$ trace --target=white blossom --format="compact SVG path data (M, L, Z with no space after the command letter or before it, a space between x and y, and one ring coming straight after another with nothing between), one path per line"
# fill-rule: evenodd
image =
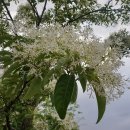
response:
M83 63L84 65L89 67L94 68L100 80L100 85L105 89L108 99L112 99L116 97L120 96L123 91L123 81L122 77L118 72L119 67L124 64L123 63L119 58L119 54L118 49L112 48L111 49L108 43L106 46L106 44L102 42L92 34L92 32L89 28L81 29L80 27L76 28L75 28L71 26L62 27L61 25L57 24L55 25L45 25L40 28L41 29L30 28L26 29L26 33L22 32L24 33L26 38L29 38L34 40L30 43L23 43L19 44L19 47L24 51L19 51L14 47L16 46L18 47L17 43L13 45L13 53L15 58L20 57L22 61L24 60L28 60L28 66L30 66L31 70L30 69L30 74L35 74L40 73L44 67L49 66L49 68L52 68L57 65L59 60L62 59L62 61L66 59L70 60L69 69L73 70L76 65L81 64ZM41 54L46 56L42 59L41 59L40 63L37 63L36 60ZM66 64L67 63L64 63L64 68ZM98 90L98 86L97 84L97 88ZM100 89L99 92L100 94Z

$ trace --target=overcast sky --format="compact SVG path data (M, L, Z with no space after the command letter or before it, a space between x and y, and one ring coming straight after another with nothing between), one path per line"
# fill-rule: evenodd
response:
M83 113L78 117L84 117L84 119L81 119L77 118L78 122L80 126L80 130L130 130L130 90L126 90L124 95L119 99L115 101L110 103L107 107L105 114L102 120L99 124L96 125L95 123L97 118L97 109L96 100L94 99L89 99L87 93L83 94L81 90L81 88L79 94L78 98L79 110ZM109 36L111 33L119 30L123 28L127 28L128 31L130 31L130 26L118 24L112 27L98 26L93 26L94 33L99 37L105 38ZM130 59L123 58L126 63L127 64L123 67L120 70L123 75L126 75L130 77ZM16 14L16 8L15 4L12 4L10 8L11 12L13 16ZM99 2L103 4L107 2L109 0L98 0ZM21 0L22 3L26 2L24 1L26 0ZM51 4L48 6L52 6ZM130 87L130 84L129 85Z

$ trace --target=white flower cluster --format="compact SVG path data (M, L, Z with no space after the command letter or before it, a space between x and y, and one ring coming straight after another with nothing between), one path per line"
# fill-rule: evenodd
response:
M123 84L121 75L118 72L118 68L122 65L123 65L122 61L119 59L119 55L118 50L114 49L115 48L112 49L104 43L102 42L93 35L90 29L86 28L82 29L80 27L76 28L75 28L71 26L62 27L61 25L57 24L55 25L45 25L43 26L39 29L32 28L26 29L26 32L21 35L25 34L25 37L32 39L33 39L31 43L27 44L28 43L22 43L18 45L13 45L13 51L14 57L20 57L21 61L26 60L28 61L28 65L31 69L30 73L35 74L40 73L42 67L42 69L47 66L50 68L52 68L57 65L59 60L62 59L63 65L63 69L67 69L64 67L68 67L72 71L74 67L79 64L83 64L89 67L94 68L101 82L100 85L104 88L107 93L106 94L109 99L114 98L120 96L123 91ZM14 46L20 47L22 51L17 50ZM44 57L41 57L40 62L37 62L38 57L42 56L41 55ZM69 65L68 62L63 62L63 58L69 61L70 59Z

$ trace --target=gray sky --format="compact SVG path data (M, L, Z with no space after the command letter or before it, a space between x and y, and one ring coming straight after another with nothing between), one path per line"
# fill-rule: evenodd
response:
M82 94L81 88L79 89L78 104L80 105L79 107L79 111L83 112L82 113L79 117L84 117L84 119L80 120L78 117L77 119L80 126L80 130L130 130L130 90L126 90L124 94L122 97L115 101L107 105L106 111L104 116L102 120L99 124L96 125L95 123L97 118L97 109L96 100L94 99L89 99L87 93ZM112 27L98 26L93 26L94 33L99 37L105 38L109 36L111 33L119 30L123 28L127 28L128 31L130 31L130 26L118 24L118 25ZM124 60L126 63L126 65L120 69L121 73L130 77L130 58L126 59L125 57ZM13 16L16 14L16 8L15 4L12 4L10 9ZM109 0L97 0L101 2L100 3L104 4L104 3ZM26 2L24 1L26 0L21 0L22 3ZM50 6L52 6L51 4ZM130 87L130 84L129 85Z

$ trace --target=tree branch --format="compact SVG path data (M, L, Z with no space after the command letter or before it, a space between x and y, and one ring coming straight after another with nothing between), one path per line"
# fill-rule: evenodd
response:
M5 102L5 106L0 108L0 113L3 112L9 112L11 108L17 101L17 99L18 101L20 97L23 93L23 92L27 86L27 85L34 77L34 76L27 81L26 80L25 78L23 82L23 87L22 88L14 99L8 103L6 104Z
M38 18L39 16L38 12L36 8L32 3L30 0L27 0L28 2L31 6L34 13L35 13Z
M68 23L63 26L69 25L69 24L74 22L80 19L83 19L84 17L93 13L100 12L100 13L104 13L112 11L119 11L120 12L124 10L122 9L115 9L111 10L111 9L108 10L103 7L104 8L102 8L88 12L77 17L77 18L69 20L70 21L66 22Z
M10 101L10 103L5 107L8 109L10 109L13 105L13 103L14 105L16 101L19 100L20 96L24 93L23 92L27 86L27 84L34 78L33 76L30 80L26 81L26 77L24 77L23 86L21 90L20 90L18 94L15 98L14 100Z
M23 83L23 87L22 88L14 99L7 104L6 105L4 110L6 111L10 111L11 107L17 102L17 99L18 101L20 97L23 93L23 92L27 86L27 84L35 77L33 76L30 80L26 81L26 76L24 76Z
M107 4L108 7L113 0L109 0Z
M0 108L0 113L5 113L6 125L6 126L8 129L9 130L13 130L11 126L10 119L10 117L9 113L11 109L12 106L18 101L20 97L23 93L23 92L27 86L27 85L34 77L34 76L27 81L26 78L26 74L23 79L23 87L22 88L14 99L7 104L5 104L5 106Z
M48 0L45 0L45 2L42 12L38 21L38 25L36 26L39 26L42 20L43 15L46 9L47 1Z
M8 111L6 114L6 126L8 130L12 130L11 124L10 121L10 117Z
M46 9L47 1L48 0L45 0L45 2L41 15L41 19Z
M48 0L45 0L44 6L42 11L41 15L39 15L37 10L35 6L36 5L32 5L34 4L29 0L27 0L28 2L31 6L34 14L36 18L36 27L39 27L40 23L41 23L43 15L46 9L47 1Z
M36 27L37 25L37 21L40 17L36 8L32 3L30 0L27 0L31 7L32 7L32 12L33 10L34 15L36 18Z
M10 18L10 19L12 22L14 26L14 21L8 8L5 2L3 1L5 0L1 0L2 3L5 8L7 13Z
M0 92L0 98L3 102L5 105L5 100ZM1 107L0 109L0 113L4 112L4 107Z
M1 0L2 3L4 7L5 8L8 15L10 19L7 18L8 21L9 19L12 23L14 27L13 33L17 36L17 33L14 21L8 8L5 2L3 1L5 0Z

